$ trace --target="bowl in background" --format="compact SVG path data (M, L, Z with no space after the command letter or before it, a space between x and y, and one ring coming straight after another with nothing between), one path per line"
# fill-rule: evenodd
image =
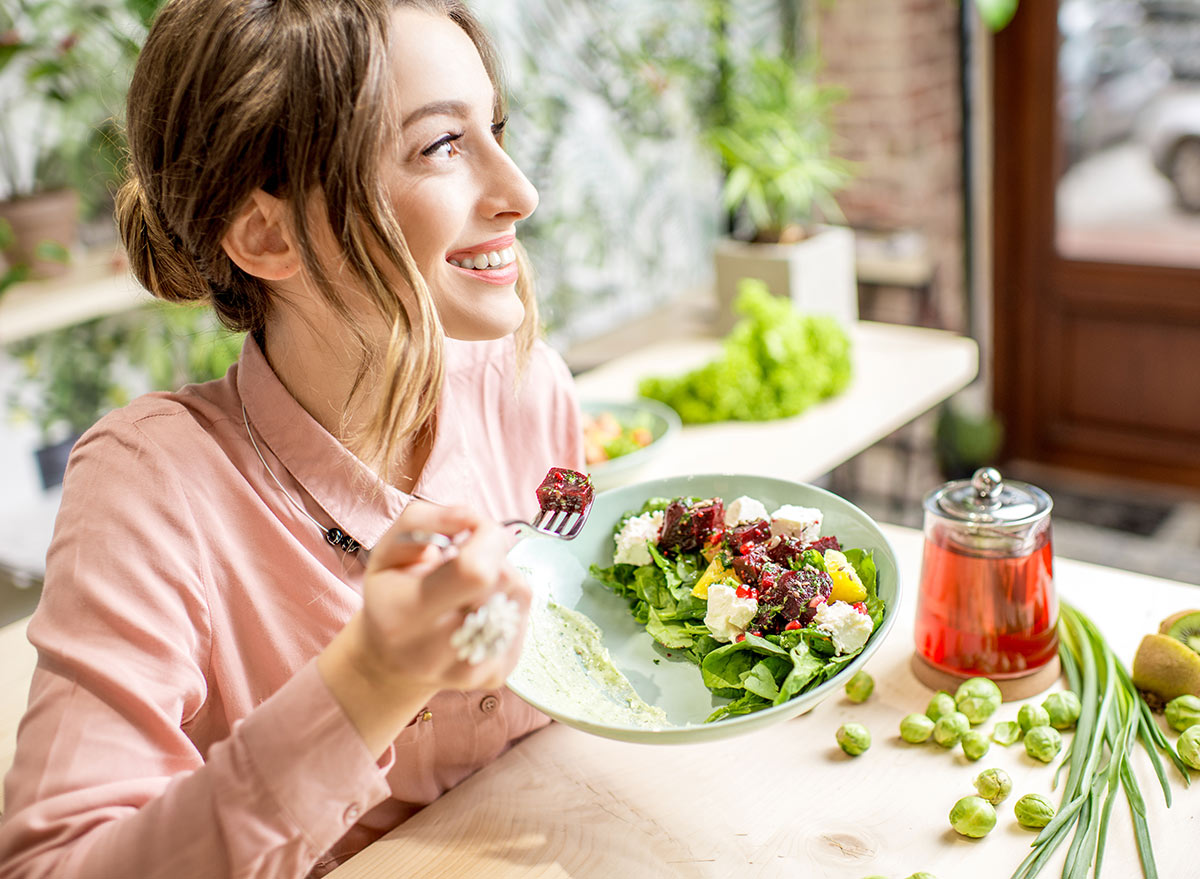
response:
M661 402L644 398L631 401L581 400L581 408L585 416L597 416L608 411L621 425L645 424L653 437L650 444L624 455L601 462L587 465L595 490L600 491L636 482L645 467L662 453L681 429L681 420L674 410Z

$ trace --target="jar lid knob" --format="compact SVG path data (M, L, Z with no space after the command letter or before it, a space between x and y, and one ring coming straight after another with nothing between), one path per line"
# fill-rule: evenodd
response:
M995 507L999 505L1001 493L1003 489L1002 477L999 471L993 467L983 467L974 472L971 483L976 495L976 504L987 507Z

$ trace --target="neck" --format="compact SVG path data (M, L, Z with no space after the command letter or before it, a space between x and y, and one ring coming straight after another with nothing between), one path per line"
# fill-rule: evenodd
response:
M355 442L370 414L370 398L357 397L354 406L350 405L351 392L359 371L362 354L356 339L331 311L315 320L282 306L276 309L266 328L263 353L282 384L304 409L328 432L358 457L365 458L365 449ZM430 431L423 431L420 437L409 438L396 449L390 482L403 491L412 492L432 445Z

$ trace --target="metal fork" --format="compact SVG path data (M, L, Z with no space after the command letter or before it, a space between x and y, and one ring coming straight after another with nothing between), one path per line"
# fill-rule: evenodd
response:
M550 506L541 508L531 522L519 519L502 522L503 527L518 526L528 527L541 534L568 540L574 539L581 531L589 515L591 507L590 505L582 511Z
M568 509L564 507L548 506L541 508L531 521L520 519L508 520L502 523L502 527L522 526L544 535L569 540L576 538L586 522L591 509L590 505L582 511ZM414 531L392 535L390 539L397 542L414 543L434 546L445 552L453 548L455 544L451 537L437 532ZM360 557L365 565L370 555L370 549L363 547L358 550Z

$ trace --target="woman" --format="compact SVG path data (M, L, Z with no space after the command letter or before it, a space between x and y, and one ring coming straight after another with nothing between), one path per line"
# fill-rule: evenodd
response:
M504 558L511 539L495 522L532 513L535 487L550 466L582 467L578 410L564 363L534 338L536 314L514 230L536 207L537 195L501 148L504 118L493 54L475 19L453 0L170 0L150 31L129 94L130 177L118 196L119 223L135 275L162 299L210 301L226 324L249 333L240 361L223 380L145 397L100 421L73 451L40 607L28 629L40 655L0 824L0 877L319 876L548 721L502 688L519 648L477 664L461 661L452 640L466 613L502 594L527 611L529 590ZM403 538L413 531L459 536L456 556Z

